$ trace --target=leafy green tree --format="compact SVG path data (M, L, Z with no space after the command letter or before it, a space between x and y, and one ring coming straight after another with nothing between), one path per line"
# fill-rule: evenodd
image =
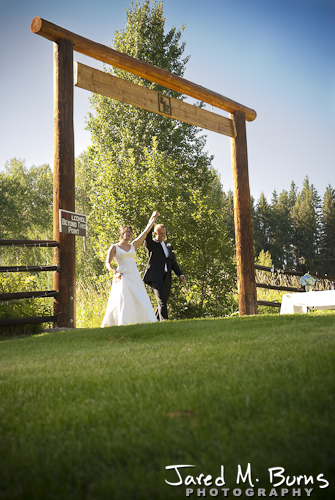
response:
M93 172L87 152L83 152L75 159L75 185L76 207L76 212L87 216L88 231L86 237L76 237L76 272L77 282L83 284L94 277L96 278L103 273L104 264L96 253L94 246L94 241L96 234L91 224L92 207L91 196L94 196L90 192L90 188L92 181Z
M0 238L7 239L52 239L53 224L52 219L53 187L52 173L49 165L33 166L29 169L25 166L25 162L15 158L6 163L4 172L0 172ZM24 264L43 264L52 262L52 249L24 249L20 246L13 249L4 247L0 249L4 265L11 265L18 264L24 254Z
M272 258L270 252L262 250L255 261L255 264L272 268L273 262L272 263Z
M235 237L234 214L234 208L233 193L231 189L229 189L227 193L223 193L223 200L225 219L225 224L227 228L227 236L230 241L235 245Z
M29 169L25 166L24 162L15 158L6 163L4 172L0 172L1 185L0 192L0 211L1 215L0 224L0 238L25 238L29 237L42 239L48 235L52 234L52 175L49 165L44 165L37 167L34 166Z

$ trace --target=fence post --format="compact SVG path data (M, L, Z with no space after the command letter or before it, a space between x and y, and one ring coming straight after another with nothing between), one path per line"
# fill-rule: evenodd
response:
M74 151L73 106L73 41L59 38L54 44L54 180L53 185L54 193L53 234L54 240L59 241L59 247L54 248L54 264L58 266L58 272L54 272L54 288L59 292L54 301L54 314L57 315L56 327L76 327L76 287L75 264L75 235L59 233L59 209L75 211L75 184Z
M239 310L240 316L258 314L253 250L252 227L248 167L245 115L243 111L236 111L229 116L235 121L237 136L231 139L233 182L234 212L235 235L236 245L237 271Z

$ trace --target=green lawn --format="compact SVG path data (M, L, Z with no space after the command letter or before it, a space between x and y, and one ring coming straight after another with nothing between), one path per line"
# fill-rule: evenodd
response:
M198 487L209 498L217 492L219 498L224 498L223 488L229 488L228 498L236 498L233 490L240 488L245 499L245 490L251 489L249 482L237 484L237 472L239 464L244 474L251 463L254 496L258 498L258 489L265 490L267 497L276 495L291 498L293 490L300 489L301 497L308 498L304 488L313 489L311 499L335 499L335 315L313 313L308 315L237 317L213 320L199 320L60 332L3 340L0 344L0 437L1 441L0 476L0 499L56 500L163 499L186 498L186 490L191 487L190 498L198 498ZM181 464L196 465L181 472L184 483L187 476L213 475L213 484L170 486L165 481L178 482L177 472L164 467ZM276 476L270 485L268 468L283 467L290 484L300 475L300 484L273 486L281 480ZM215 486L215 478L220 476L222 465L225 469L225 486ZM304 476L314 478L306 487ZM330 483L329 488L319 488L325 484L322 477Z

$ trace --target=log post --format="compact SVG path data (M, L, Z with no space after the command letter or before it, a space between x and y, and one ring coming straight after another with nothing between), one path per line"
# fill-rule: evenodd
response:
M54 314L57 315L56 327L66 327L71 328L76 326L76 287L75 264L75 235L59 233L59 209L75 211L75 184L74 151L73 104L73 42L65 39L60 39L54 42L54 149L53 214L53 239L59 242L59 246L54 249L54 264L58 266L58 272L54 272L54 289L59 292L54 301Z
M231 139L233 180L234 215L236 250L238 291L239 309L239 316L258 314L253 249L252 225L250 197L248 168L247 145L246 132L245 113L242 111L236 111L230 116L235 122L237 136Z

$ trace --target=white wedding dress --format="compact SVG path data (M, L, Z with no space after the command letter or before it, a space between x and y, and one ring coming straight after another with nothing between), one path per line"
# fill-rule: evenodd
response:
M135 261L135 249L132 243L130 250L126 251L116 245L115 259L118 263L117 272L122 273L121 280L114 277L105 315L101 327L109 326L153 322L157 321L154 311Z

